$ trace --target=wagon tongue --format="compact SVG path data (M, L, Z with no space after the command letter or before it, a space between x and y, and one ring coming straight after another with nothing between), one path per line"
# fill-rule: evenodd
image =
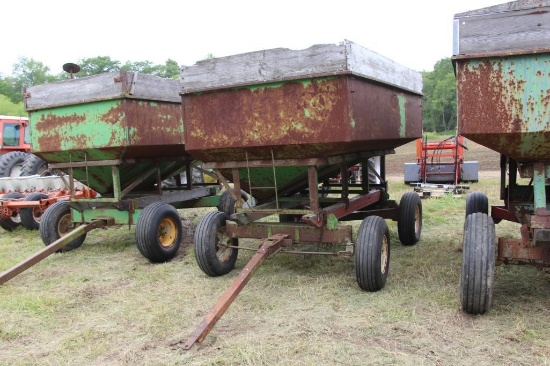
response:
M237 277L202 321L183 346L183 350L189 350L197 342L201 343L235 299L250 279L252 275L267 258L281 250L283 246L287 245L287 240L288 235L284 234L276 234L264 240L255 254L250 260Z

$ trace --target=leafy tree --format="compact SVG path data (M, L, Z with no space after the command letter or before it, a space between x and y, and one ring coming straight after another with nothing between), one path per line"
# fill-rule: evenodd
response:
M179 70L180 68L176 61L168 59L164 65L153 65L151 61L136 62L132 62L128 61L123 65L121 69L131 71L153 75L165 78L179 78Z
M180 75L180 67L177 62L171 59L168 59L165 63L164 65L159 65L159 67L158 71L156 75L160 77L178 79Z
M6 77L6 78L0 76L0 95L4 95L5 96L9 98L7 99L11 99L10 97L13 91L12 85L10 79Z
M92 58L87 58L79 60L77 64L79 65L81 69L79 73L74 76L78 77L82 77L100 74L103 73L117 71L121 69L120 61L111 60L110 56L99 56Z
M456 117L457 113L456 94L456 82L453 67L450 58L443 58L436 63L433 71L422 73L424 85L423 94L424 92L423 103L423 130L437 132L456 130Z
M27 112L25 110L22 101L16 104L11 101L7 96L0 94L0 115L17 116L27 116Z
M16 104L23 101L23 88L29 86L42 84L56 80L57 79L49 74L49 68L42 63L31 58L24 57L20 57L18 63L14 65L12 76L4 78L0 84L0 93L8 97L11 102Z
M136 62L126 61L126 63L119 69L130 71L147 74L156 74L158 69L158 66L154 65L151 61L142 61Z

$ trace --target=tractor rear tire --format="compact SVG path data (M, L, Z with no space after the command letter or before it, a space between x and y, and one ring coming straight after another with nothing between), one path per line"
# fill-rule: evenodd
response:
M22 208L20 211L20 217L22 226L29 230L38 230L39 228L41 217L44 212L38 207L34 207L32 208ZM40 192L32 192L25 197L24 201L37 201L48 198L48 195Z
M58 201L46 209L41 218L41 221L39 226L40 234L42 240L46 246L51 244L75 229L79 224L72 221L71 209L70 204L66 201ZM79 247L82 245L86 237L86 233L83 234L55 252L65 252L70 251Z
M398 233L401 243L406 246L411 246L416 244L420 239L422 227L422 206L420 196L415 192L407 192L402 197L399 203L398 226Z
M6 219L0 219L0 226L7 231L14 231L17 227L21 225L20 211L14 210L11 217ZM24 197L24 194L17 192L10 192L3 195L2 198L6 200L15 199L19 199Z
M137 246L141 254L152 262L156 263L160 263L168 261L176 255L182 239L182 221L179 212L172 206L166 203L156 202L146 206L139 217L136 226L135 234Z
M229 238L226 234L226 220L230 219L226 213L218 211L215 212L211 212L202 217L197 226L194 239L195 258L200 269L209 276L214 277L224 275L228 273L234 269L238 254L237 248L230 248L226 245L238 246L238 239L234 238Z
M21 176L42 175L40 176L47 175L51 175L48 169L48 163L43 160L37 156L33 154L28 154L28 155L23 164L21 170Z
M20 151L13 151L7 153L0 156L0 177L16 177L21 175L22 169L23 164L28 154Z

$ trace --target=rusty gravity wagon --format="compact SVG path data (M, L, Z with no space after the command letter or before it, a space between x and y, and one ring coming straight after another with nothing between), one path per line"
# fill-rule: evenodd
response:
M193 183L192 173L198 163L185 149L185 145L179 81L131 72L121 71L30 87L25 90L25 105L29 114L33 152L52 167L67 172L66 181L71 193L69 199L57 202L47 208L40 220L40 235L46 247L34 256L0 275L1 284L55 251L74 249L82 245L87 233L94 228L125 224L136 226L136 241L139 251L152 262L162 262L171 259L179 249L182 233L182 223L177 208L212 207L220 205L219 184ZM77 197L75 187L78 182L87 186L98 193L97 197ZM164 190L165 182L169 177L177 183ZM223 200L224 207L231 209L230 195Z
M550 1L521 0L455 15L455 33L453 62L456 70L458 105L458 132L469 139L500 153L500 197L504 205L492 205L489 213L488 197L480 192L474 192L467 196L460 293L462 309L471 314L485 313L492 305L496 262L550 264ZM495 246L495 224L503 220L520 223L521 239L500 238Z
M273 49L202 61L183 69L181 75L186 151L214 170L236 203L235 213L211 212L202 217L196 229L194 243L195 255L199 268L210 277L224 275L234 269L238 252L240 238L259 239L259 249L247 248L257 252L185 344L185 350L203 339L249 280L253 272L269 256L275 253L316 254L354 256L357 281L361 290L374 291L382 289L387 279L390 254L390 237L386 218L397 221L399 239L405 245L415 245L421 236L422 208L418 194L411 192L404 195L399 203L389 198L384 168L385 156L394 153L395 148L422 136L421 118L422 80L420 74L356 44L346 41L338 45L316 45L304 50ZM348 170L358 164L363 166L361 183L349 183ZM369 181L369 159L379 157L381 168L376 179ZM256 206L243 207L242 190L254 197ZM353 241L352 227L340 221L363 220ZM314 250L319 243L332 244L329 251ZM343 177L337 185L331 178L339 174Z

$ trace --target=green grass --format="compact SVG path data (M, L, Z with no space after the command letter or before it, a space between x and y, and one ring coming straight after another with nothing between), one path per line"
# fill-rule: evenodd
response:
M391 262L386 288L374 294L362 291L357 287L353 262L348 258L279 254L267 259L202 344L189 351L182 351L182 345L253 254L240 252L236 270L225 276L210 278L201 272L195 262L189 232L178 255L169 263L151 264L140 255L134 243L134 229L126 226L90 232L83 246L72 252L53 255L0 287L0 365L296 365L343 364L347 365L386 364L413 365L472 365L516 364L549 365L550 272L535 267L504 265L497 267L493 309L485 316L469 316L460 311L458 292L465 196L422 199L424 225L420 242L411 248L399 245L396 222L388 221L391 235ZM37 233L19 229L0 233L0 271L8 268L44 247ZM490 204L500 204L497 179L485 179L470 185L470 191L479 190L489 195ZM517 224L503 222L497 225L497 235L520 237ZM397 200L412 189L398 180L390 183L390 197ZM188 227L192 227L208 209L181 211ZM254 246L256 241L243 239L243 244ZM353 221L354 234L361 223Z

